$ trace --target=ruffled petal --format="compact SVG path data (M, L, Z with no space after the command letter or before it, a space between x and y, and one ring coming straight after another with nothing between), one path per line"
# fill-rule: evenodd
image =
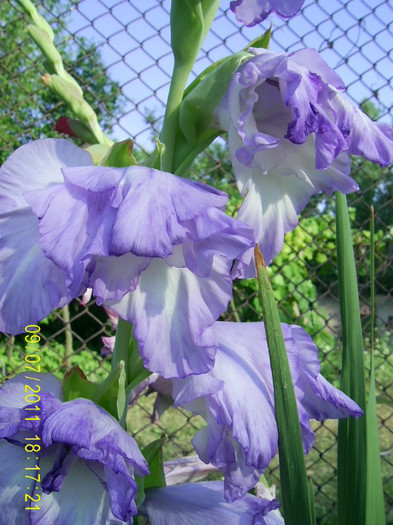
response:
M265 20L270 13L274 12L283 18L290 18L299 12L305 0L236 0L230 2L230 8L235 14L238 21L249 27L253 26Z
M381 166L390 166L393 162L393 135L392 128L384 123L375 123L364 113L358 108L353 106L345 95L336 91L330 98L330 104L336 115L337 123L338 127L343 130L347 130L346 140L348 145L348 153L354 155L360 155L373 162L377 163Z
M40 380L37 382L30 380L26 380L26 375L30 376L30 372L18 375L9 380L0 387L0 407L4 407L23 408L27 404L25 399L26 393L26 384L32 385L40 384L40 392L49 392L58 399L62 399L62 390L61 383L57 378L50 374L33 373L32 376Z
M286 155L286 160L277 168L271 170L265 175L261 174L249 181L249 188L238 214L238 219L252 226L255 231L255 237L262 251L266 264L270 264L273 259L282 249L285 233L293 230L298 224L298 215L304 208L310 200L311 196L323 190L329 194L336 190L346 193L358 189L357 185L347 174L349 167L349 157L341 156L326 170L317 175L311 165L313 157L314 146L311 136L301 148L288 142L273 150L266 152L266 156L272 157L276 153L280 155L280 150L296 150Z
M0 169L0 202L1 206L0 223L0 331L16 334L22 332L26 325L36 323L46 316L57 307L61 307L68 303L76 295L65 287L65 273L45 256L38 244L38 221L32 212L26 199L26 194L56 185L63 181L61 169L65 166L86 165L93 164L89 154L66 140L45 139L32 142L21 147L12 154Z
M61 405L46 421L42 438L45 446L49 446L54 442L58 442L72 445L78 456L85 459L98 461L109 468L116 462L116 453L118 453L134 467L141 474L148 473L146 463L136 444L135 440L120 427L117 421L104 410L88 399L76 399Z
M204 213L211 207L225 207L227 195L212 188L181 179L171 174L140 166L133 166L127 169L105 168L97 167L90 169L72 169L64 170L65 179L69 184L89 192L84 198L88 200L97 198L97 194L110 192L109 200L112 209L117 209L111 224L110 244L107 253L91 252L101 255L120 255L130 252L137 256L165 258L172 253L174 245L184 242L188 235L182 223ZM102 218L102 207L94 209L88 204L91 216L95 213ZM99 185L95 180L103 177L103 181Z
M0 440L0 459L1 463L0 490L1 520L5 524L31 525L30 523L28 511L25 510L25 506L31 506L24 502L26 493L31 494L27 488L28 484L24 478L24 474L26 466L26 453L23 447L19 447L4 440ZM33 501L32 506L37 505ZM31 492L34 498L33 491Z
M86 462L76 459L68 472L59 492L43 493L42 490L36 491L41 497L39 504L41 510L31 511L30 516L30 525L48 525L49 523L59 525L69 525L70 523L81 524L107 525L125 523L116 519L112 521L113 515L110 509L110 503L108 493L103 485L91 471ZM43 475L50 469L53 462L53 457L47 457L42 459L40 463L41 471Z
M92 164L91 155L68 140L47 138L31 142L20 147L7 159L0 169L0 204L2 213L26 207L27 204L23 196L25 192L41 189L55 183L63 182L61 168L68 166L84 166Z
M223 388L212 394L205 395L205 417L208 421L207 434L200 433L193 439L193 444L201 459L212 463L224 471L226 476L225 491L226 498L231 501L242 496L257 483L260 473L257 469L264 469L277 452L277 442L278 438L274 412L274 397L268 352L261 349L261 324L257 323L215 323L213 328L219 343L214 369L208 375L222 381ZM199 381L206 381L201 375L181 381L174 381L174 397L176 406L185 402L184 396L180 395L182 390L188 390L188 400L193 394L202 397L203 387L197 387ZM189 409L195 411L196 405L183 405Z
M245 224L228 216L215 208L212 208L203 215L196 218L192 221L188 221L187 225L190 241L184 244L182 248L185 265L195 274L202 277L208 277L211 272L214 256L218 254L224 254L229 260L234 260L242 254L247 249L254 246L255 242L255 234L252 228Z
M269 501L258 498L249 494L234 503L229 503L224 500L222 482L201 482L146 490L146 497L142 509L152 525L195 525L215 523L223 521L229 525L247 525L254 524L264 525L269 523L265 519L270 511L276 509L279 505L276 500Z
M334 419L344 418L349 416L358 417L362 415L362 411L355 402L342 392L329 383L320 373L320 365L318 357L318 353L310 335L301 328L293 325L291 329L292 336L295 344L288 347L288 354L291 364L298 360L299 375L295 386L298 390L298 397L302 396L299 408L299 414L304 420L312 418L321 421L329 418ZM312 436L312 442L307 451L311 448L314 440ZM298 351L301 347L301 353Z
M231 297L232 281L230 274L230 261L216 256L214 260L212 269L208 277L198 277L185 268L178 268L166 265L164 261L154 260L141 276L139 286L132 294L128 294L119 302L105 302L123 318L134 324L134 334L139 343L139 350L146 368L167 378L174 377L182 377L194 373L198 374L208 371L213 366L217 342L209 326L224 312Z
M152 259L145 257L139 257L128 253L121 256L94 257L87 268L88 274L85 278L87 286L91 286L98 305L102 304L106 301L120 300L126 293L133 292L139 284L141 274L149 265Z
M101 254L108 254L109 234L115 213L114 209L110 206L110 192L90 193L73 186L69 187L64 184L59 184L42 190L29 193L26 197L34 213L40 218L39 225L40 238L39 243L44 253L67 274L67 284L73 290L75 295L79 295L82 291L85 267L88 261L88 255L97 253Z
M148 467L135 442L106 411L87 399L77 399L64 404L60 400L62 396L61 383L52 375L36 373L33 385L40 386L40 399L38 403L40 421L26 421L25 385L32 382L22 373L0 387L0 437L9 437L12 441L0 440L0 458L3 453L11 458L14 471L19 457L23 451L23 465L18 471L18 477L13 484L13 476L5 471L7 490L1 491L0 498L5 494L7 498L6 512L16 517L22 509L26 516L30 515L29 524L42 525L53 523L60 525L68 524L71 519L76 523L90 523L108 525L119 523L132 523L132 516L137 513L134 498L136 491L135 474L144 475L148 473ZM41 449L37 458L27 458L24 448L28 434L39 436ZM42 483L27 482L24 476L26 466L37 464ZM39 495L39 509L29 512L24 512L24 493L32 495L36 500ZM7 523L26 523L22 520L10 519ZM0 489L4 479L4 472L0 479ZM19 491L20 500L15 502ZM3 466L8 463L3 459ZM31 461L26 465L26 459Z
M50 260L46 258L39 246L38 220L29 208L16 210L0 217L0 331L13 334L21 333L27 325L36 323L47 316L56 308L68 304L73 297L65 287L65 273Z
M109 494L113 513L119 519L130 520L137 512L134 500L137 488L134 478L134 473L141 475L149 474L147 464L137 446L135 440L120 427L117 421L104 410L87 399L76 399L62 405L45 421L42 437L43 444L48 447L54 443L60 443L71 446L73 454L89 463L93 462L90 467L107 487ZM70 467L66 455L57 461L51 471L47 475L47 490L62 486L67 478Z
M61 404L60 398L62 394L60 382L53 376L49 374L38 374L32 379L24 374L19 375L6 382L0 389L0 438L12 438L13 442L25 445L25 431L29 431L33 435L40 435L46 418ZM26 398L26 386L31 387L36 393L39 387L40 402L33 404L33 408L38 407L38 410L30 411L32 404L27 403ZM39 420L30 421L25 418L35 415L39 415Z

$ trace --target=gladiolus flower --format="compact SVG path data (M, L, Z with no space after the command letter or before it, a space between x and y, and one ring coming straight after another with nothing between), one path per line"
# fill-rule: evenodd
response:
M292 53L276 54L263 49L254 49L255 56L239 68L232 80L229 88L217 112L220 127L228 133L229 150L239 189L245 198L238 215L238 219L254 227L257 239L267 265L282 248L285 233L294 229L298 223L298 216L314 194L323 191L329 194L337 190L345 194L359 189L356 182L350 178L350 155L361 155L369 160L386 166L393 162L393 130L386 124L374 122L350 103L343 93L344 86L340 78L320 57L316 51L306 49Z

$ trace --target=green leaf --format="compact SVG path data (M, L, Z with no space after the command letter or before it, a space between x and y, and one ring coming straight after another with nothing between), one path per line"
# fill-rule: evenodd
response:
M69 401L80 397L88 399L93 399L95 395L97 389L97 385L87 380L86 376L79 366L75 365L64 375L62 384L63 390L64 401Z
M365 411L366 404L362 330L360 317L359 298L350 222L346 198L343 194L336 192L337 245L338 277L340 300L340 309L343 339L341 390L350 397ZM366 508L367 445L366 424L365 416L358 419L350 418L340 420L338 434L338 525L354 524L359 525L365 524Z
M307 478L299 419L294 389L277 306L267 271L261 252L257 246L255 250L255 256L260 298L264 319L274 386L275 411L279 437L279 454L280 476L283 511L286 525L311 525L315 523L313 501L310 497L311 492Z
M148 464L150 473L148 476L142 477L135 476L135 479L138 487L136 499L136 505L139 507L145 498L145 490L151 488L157 488L166 486L165 476L163 464L163 454L162 447L166 437L162 434L161 438L147 445L142 451L143 454Z
M127 389L129 391L149 376L152 373L144 367L143 361L141 357L139 352L137 340L132 338L129 345L128 360L128 372L127 376L128 380Z
M375 387L374 339L375 307L375 255L374 222L374 211L371 205L370 242L370 275L371 317L371 335L369 391L366 415L367 437L367 466L366 509L366 525L384 525L386 522L385 517L384 498L382 478L377 411Z
M124 365L120 363L116 369L112 371L102 383L95 383L88 381L83 371L76 365L71 368L64 376L63 381L63 390L64 400L67 401L78 398L85 398L91 400L103 408L115 418L121 420L126 409L125 380Z
M150 475L145 477L145 481L144 486L145 490L149 488L157 488L166 486L166 482L165 477L163 463L163 451L162 447L165 440L164 434L161 438L151 443L144 448L142 452L149 466Z

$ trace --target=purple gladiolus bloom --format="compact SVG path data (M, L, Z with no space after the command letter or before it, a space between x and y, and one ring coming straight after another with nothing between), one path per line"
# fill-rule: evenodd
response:
M279 504L276 500L268 501L249 494L233 503L228 503L223 498L223 482L200 482L146 490L146 498L141 508L141 513L147 517L152 525L194 525L220 523L225 523L229 525L277 525L285 523L270 512L278 508Z
M0 283L0 294L6 298L2 302L0 331L15 333L23 331L25 325L35 323L60 304L64 304L90 287L98 303L109 306L124 319L134 324L134 332L146 367L167 377L184 377L190 373L205 373L213 366L217 343L210 327L225 310L232 294L232 262L255 243L253 229L223 213L228 196L213 188L146 167L113 168L98 166L64 167L56 158L57 142L62 146L68 141L49 140L30 143L17 150L7 161L7 169L17 175L22 166L14 161L23 153L32 155L28 174L38 182L23 193L24 178L14 184L16 193L23 194L23 207L15 205L16 211L4 215L0 248L0 275L6 276L13 270L14 278ZM32 235L31 252L39 255L39 259L25 259L26 244L12 240L21 208L28 215L20 217L20 229L27 228ZM42 158L48 157L48 169L57 173L52 180L44 165L34 167L34 153L38 147ZM61 292L54 297L45 263L56 273ZM34 298L24 298L23 293L29 286L32 271L34 276L33 282L40 283ZM8 171L0 171L0 187L6 189ZM43 302L46 309L36 307ZM17 291L18 302L12 299Z
M344 87L340 78L320 57L315 50L303 50L292 53L275 54L263 49L254 49L256 56L241 66L233 78L217 114L220 126L228 132L229 150L239 189L246 196L237 218L255 227L256 239L268 265L282 248L285 233L295 228L298 223L298 215L309 201L311 196L321 191L329 194L337 190L345 194L357 190L358 186L350 177L350 154L360 155L381 165L390 165L393 161L393 132L387 124L372 122L368 117L350 103L343 93Z
M235 13L237 20L250 27L262 22L269 14L273 12L286 19L290 18L299 12L305 0L236 0L230 2L230 8Z
M274 408L274 394L266 336L263 323L240 323L216 322L213 328L219 344L214 368L209 373L172 381L175 406L180 405L204 418L208 424L193 437L193 445L201 459L218 467L225 475L225 497L229 502L242 497L258 482L260 475L277 453L278 437ZM318 351L311 338L301 327L282 325L296 395L305 454L309 452L314 442L314 436L309 419L343 418L350 416L358 417L363 413L356 403L325 380L320 374Z
M0 456L2 464L0 479L0 501L4 523L30 525L82 523L100 525L130 523L137 511L134 499L137 490L134 475L142 476L148 474L148 467L134 439L121 428L117 421L104 410L87 399L75 399L66 403L61 402L61 383L51 375L37 374L39 384L27 379L23 374L12 379L0 388ZM26 405L25 396L26 383L34 390L40 385L39 421L26 421L37 412L26 412L32 405ZM33 506L25 503L24 493L31 495L34 502L39 500L38 509L26 511L24 506ZM37 445L33 452L26 451L24 447L27 443ZM25 479L26 472L41 481ZM26 440L36 435L39 440ZM27 466L34 470L26 471Z

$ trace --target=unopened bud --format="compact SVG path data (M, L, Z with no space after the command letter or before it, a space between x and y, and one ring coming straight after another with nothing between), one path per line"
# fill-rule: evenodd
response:
M60 117L57 122L54 129L59 132L70 136L78 138L85 142L89 144L95 144L96 140L90 129L86 127L83 123L75 119L64 117Z

